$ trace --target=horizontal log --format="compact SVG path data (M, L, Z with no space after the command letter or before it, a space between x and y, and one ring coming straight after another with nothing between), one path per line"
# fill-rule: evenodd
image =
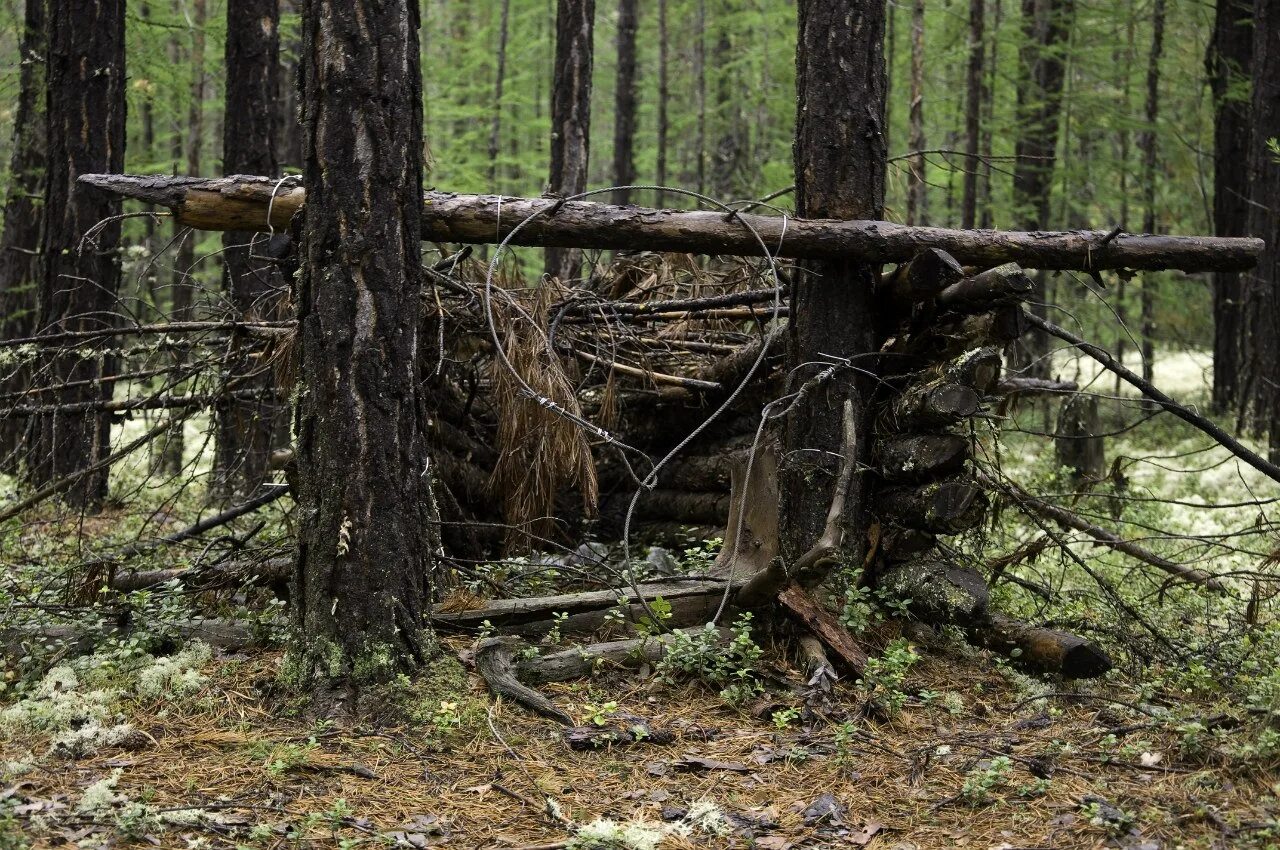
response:
M881 292L900 304L910 304L932 300L949 287L962 279L965 273L959 262L947 252L937 248L930 248L917 255L909 262L898 266L895 271L883 277L881 281Z
M1254 267L1265 245L1261 239L1120 234L1109 240L1105 231L1013 232L914 227L879 221L812 220L719 212L661 210L585 202L427 192L422 238L432 241L487 244L507 238L520 228L509 244L753 256L762 255L761 243L781 256L823 258L855 257L872 263L905 263L927 248L941 248L963 264L987 268L1015 262L1026 268L1090 270L1117 269L1204 271L1243 271ZM283 230L305 200L299 181L242 176L214 178L87 174L79 181L134 200L168 207L182 225L209 230L267 230L271 226Z
M982 489L973 482L962 478L954 478L919 486L891 487L881 491L877 507L881 514L902 525L936 534L956 534L977 526L982 520L988 503Z
M1068 632L1027 624L999 614L990 613L986 622L977 624L969 630L970 640L979 645L1010 656L1019 665L1037 672L1059 675L1067 679L1098 678L1111 669L1112 661L1104 651L1088 640Z
M978 412L981 406L980 394L971 387L945 382L934 382L929 384L913 386L894 402L892 408L893 419L899 428L925 428L949 425L972 416Z
M968 456L969 441L963 436L951 434L921 434L900 436L883 441L876 446L876 465L882 477L891 482L915 482L954 474L960 470Z
M1001 395L1069 394L1077 392L1080 388L1075 381L1062 381L1016 376L1008 376L997 384L996 391Z
M1033 291L1033 283L1017 263L1007 263L958 281L948 287L938 295L938 304L945 309L960 312L980 312L1001 304L1015 303L1025 299Z
M985 579L973 570L930 559L926 556L919 559L893 565L876 576L876 586L901 600L910 600L908 607L913 616L932 624L971 623L984 617L990 599Z

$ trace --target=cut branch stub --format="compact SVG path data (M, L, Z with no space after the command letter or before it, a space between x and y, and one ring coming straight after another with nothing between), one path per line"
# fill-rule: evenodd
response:
M985 347L966 352L953 360L944 367L943 374L945 380L973 388L979 393L985 395L992 391L1000 378L1002 366L1000 351L994 347Z
M1254 267L1264 247L1262 239L1121 234L1112 238L1104 231L1022 232L967 230L907 226L880 221L809 220L740 213L728 219L722 212L676 211L585 202L427 192L422 238L430 241L490 244L508 237L521 226L509 244L755 256L763 254L762 245L784 257L856 259L871 263L904 263L928 247L944 250L962 264L988 268L1015 261L1025 268L1086 270L1118 269L1204 271L1243 271ZM197 178L86 174L79 181L125 197L170 208L181 224L206 230L267 230L269 214L274 228L283 229L304 201L305 193L296 184L264 177Z
M958 312L981 312L1001 304L1016 303L1025 299L1033 290L1034 285L1017 263L1007 263L954 283L938 295L938 304L945 309Z
M881 491L879 501L881 514L899 524L932 533L946 535L956 534L975 527L982 521L988 503L982 488L970 481L959 477L918 486L890 487Z
M928 623L970 623L984 617L989 600L988 587L983 577L973 570L938 561L930 560L926 557L894 565L882 571L876 578L877 586L900 599L910 599L909 609L913 615Z
M950 434L919 434L895 437L879 443L876 450L877 466L882 477L891 482L915 482L951 475L961 470L968 455L969 441L962 436Z

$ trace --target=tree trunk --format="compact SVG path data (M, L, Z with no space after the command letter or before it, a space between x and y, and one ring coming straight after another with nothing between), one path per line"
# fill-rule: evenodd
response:
M46 150L46 129L45 118L46 0L26 0L20 49L21 61L18 98L9 168L9 188L4 207L3 229L0 233L0 338L30 337L36 329L37 295L41 270L39 259L43 205L41 201ZM11 473L18 471L19 454L25 422L0 417L0 471ZM0 366L0 392L9 393L24 390L30 377L25 367Z
M39 297L39 329L45 333L96 328L112 323L120 277L118 220L103 226L92 243L81 246L83 235L97 224L120 214L120 200L77 183L79 174L123 169L125 138L125 0L53 0L48 7L47 166L46 217L41 251L45 265ZM45 485L90 466L109 455L110 418L103 413L41 415L31 421L27 478L35 486ZM115 357L108 353L47 352L43 372L56 384L87 381L41 397L60 404L109 399L112 385L93 382L116 371ZM108 467L81 476L63 495L69 503L88 508L99 507L107 494Z
M883 129L886 84L884 59L885 7L883 0L801 0L798 5L797 77L798 104L794 150L797 212L800 216L878 218L882 215L887 157ZM844 401L852 401L856 434L870 434L869 399L874 384L846 370L821 385L791 412L784 425L784 456L780 471L780 536L784 560L791 564L822 537L841 462L833 448L842 444ZM856 258L809 263L792 281L787 374L792 392L818 373L831 356L852 358L855 365L870 367L867 356L879 349L872 289L879 267ZM870 521L862 476L857 476L844 501L844 539L850 557L860 564ZM859 464L868 462L870 441L863 436L855 442Z
M501 192L498 182L498 162L500 150L500 140L503 93L506 73L507 51L509 35L510 0L502 0L494 93L488 146L489 166L488 182L490 191L497 193Z
M298 97L301 90L300 69L301 43L295 36L281 46L280 95L277 101L279 108L279 119L278 154L280 167L300 170L304 166L303 135L300 122ZM281 15L298 15L301 0L281 0Z
M434 655L434 640L426 619L439 522L430 488L434 469L427 452L427 408L420 394L419 317L424 278L421 264L423 115L417 0L309 0L303 8L302 91L307 208L301 277L298 284L300 393L296 418L299 532L292 598L298 638L291 661L297 680L313 682L323 695L335 684L347 690L419 668Z
M994 228L994 206L992 202L992 188L995 91L998 79L999 57L999 40L996 36L999 32L1002 20L1003 0L994 0L994 15L992 35L988 40L990 44L990 58L987 63L986 80L982 93L983 101L982 109L983 123L981 147L982 159L982 177L980 193L978 226L984 229Z
M658 0L658 83L656 165L656 184L663 187L667 182L667 152L669 129L668 107L669 95L669 37L667 25L667 0ZM660 188L656 194L654 203L657 208L664 207L665 195Z
M1280 157L1268 144L1280 135L1280 0L1255 0L1254 13L1252 127L1250 146L1250 176L1251 196L1249 232L1266 238L1267 245L1251 283L1256 292L1248 301L1256 323L1251 336L1254 405L1260 426L1269 431L1271 459L1280 459L1280 342L1280 239Z
M908 162L906 220L908 224L927 224L927 186L925 180L926 161L924 151L926 144L924 132L923 104L924 92L924 21L925 5L924 0L914 0L911 24L911 65L908 146L911 152Z
M970 229L976 227L977 217L978 182L983 170L979 160L984 92L985 22L985 10L986 0L970 0L969 23L969 54L966 95L965 165L961 219L963 228Z
M549 192L562 197L577 195L586 190L588 167L595 0L557 0L555 68L552 95L551 138ZM566 282L577 278L581 262L581 251L557 248L546 251L545 273Z
M616 43L617 57L614 146L613 181L616 186L632 185L635 181L634 144L637 122L637 53L638 0L619 0ZM630 191L619 188L612 193L612 203L625 204L629 202Z
M1249 110L1248 87L1253 41L1252 10L1250 0L1218 0L1213 35L1206 58L1206 66L1215 104L1214 202L1213 211L1215 234L1225 236L1245 235L1248 216ZM1242 281L1239 273L1219 272L1213 275L1214 348L1214 380L1212 400L1215 410L1223 412L1241 405L1241 371L1245 348Z
M1138 146L1143 155L1144 232L1153 232L1156 226L1155 205L1156 201L1157 127L1159 108L1159 64L1163 48L1166 0L1155 0L1153 11L1153 34L1148 61L1145 115L1146 123L1138 141ZM1143 276L1141 295L1141 320L1142 372L1144 380L1152 381L1154 362L1155 310L1156 281L1151 273Z
M1061 51L1069 36L1075 12L1075 0L1022 0L1022 25L1024 42L1020 51L1020 63L1023 75L1017 92L1016 123L1018 130L1013 178L1013 201L1015 221L1020 229L1033 230L1047 228L1051 213L1051 192L1058 140L1065 67ZM1033 333L1014 349L1016 366L1029 370L1029 377L1048 377L1048 341L1043 335ZM1045 315L1045 275L1036 278L1036 290L1031 299L1031 309L1037 315Z
M223 145L223 174L277 174L277 102L280 96L279 28L279 0L228 0L225 51L226 85ZM288 408L266 392L275 385L263 341L237 334L233 336L230 369L237 390L263 389L259 399L230 396L214 408L217 425L214 486L221 495L254 493L268 477L270 456ZM275 264L266 258L269 239L252 231L230 231L223 235L223 282L238 319L251 321L283 319L282 296L286 286Z
M1129 0L1126 15L1126 43L1121 66L1124 113L1128 113L1131 108L1131 72L1135 54L1135 0ZM1122 125L1119 129L1119 193L1120 199L1119 222L1127 227L1129 214L1129 167L1131 140L1131 131ZM1121 274L1118 279L1114 301L1117 336L1114 355L1119 362L1124 363L1126 344L1131 333L1128 326L1126 297L1128 278ZM1120 394L1122 379L1117 374L1115 384L1115 393Z
M693 59L695 83L696 134L695 145L695 177L696 189L699 194L706 194L707 127L706 113L707 109L706 14L706 0L697 0L693 52Z
M738 188L742 170L742 161L746 148L743 138L741 111L738 105L741 95L733 69L735 55L730 30L733 21L739 12L730 0L721 0L716 28L717 32L712 57L712 66L716 71L716 85L714 114L719 130L712 165L710 194L718 200L729 201L741 194Z

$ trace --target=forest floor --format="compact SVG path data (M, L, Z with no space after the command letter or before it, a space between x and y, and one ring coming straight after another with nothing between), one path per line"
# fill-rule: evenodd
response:
M764 719L731 709L697 685L671 687L631 673L607 672L589 681L547 690L588 729L646 724L651 741L575 752L557 726L510 705L494 704L475 676L450 700L411 690L403 696L419 710L419 721L340 728L308 720L304 707L278 687L279 652L209 659L198 668L198 688L179 698L129 696L119 704L120 719L136 733L80 758L45 759L0 791L9 808L0 847L45 846L279 847L432 846L507 848L560 846L582 825L578 847L821 847L923 848L1270 847L1280 821L1280 786L1272 764L1234 765L1198 755L1186 728L1159 721L1161 699L1109 681L1105 686L1050 686L1012 672L978 651L934 651L913 667L903 707L891 717L864 717L855 689L838 685L836 705L849 709L847 722L803 721L798 710L775 702ZM29 759L39 736L10 735L0 755L11 765ZM1201 717L1205 730L1229 721L1207 702ZM625 843L580 843L590 834L614 835Z
M1114 582L1117 598L1177 643L1182 661L1162 660L1158 647L1056 553L1009 567L1057 592L1051 613L1021 585L999 582L991 592L1004 611L1090 633L1115 654L1118 669L1095 683L1066 683L1034 678L948 634L918 644L902 638L898 622L877 615L856 631L879 666L875 681L840 681L831 700L806 703L805 679L787 639L761 646L763 697L735 709L699 681L665 682L652 671L603 670L588 680L543 689L580 724L573 732L492 698L479 678L450 661L471 648L472 638L446 638L443 664L417 683L389 686L382 715L348 727L315 721L304 700L281 684L279 648L225 653L175 641L162 624L192 618L196 601L179 587L136 593L127 601L140 630L126 639L98 633L94 655L77 659L56 643L31 648L31 658L0 662L0 848L146 846L240 848L327 847L592 848L791 847L950 848L1280 848L1280 627L1245 612L1248 591L1222 601L1180 587L1150 589L1122 558L1081 545L1090 565ZM1126 523L1159 551L1220 569L1270 569L1269 486L1182 425L1156 423L1108 441L1108 458L1127 458ZM180 527L206 508L198 487L174 497L162 514L142 485L112 489L137 495L92 518L31 518L0 539L4 628L43 627L63 606L56 570L164 527ZM1053 493L1058 471L1035 428L1048 416L1033 407L1005 425L1002 468ZM1018 552L1040 532L1007 509L976 551ZM221 597L209 611L273 631L279 619L261 597ZM279 507L255 542L289 551L288 518ZM1200 360L1185 355L1162 364L1186 372L1185 398L1204 386ZM637 742L576 751L569 742L644 729ZM158 554L158 567L197 556L205 543ZM1075 504L1106 518L1110 496L1089 494ZM1193 535L1213 532L1231 546L1200 544Z

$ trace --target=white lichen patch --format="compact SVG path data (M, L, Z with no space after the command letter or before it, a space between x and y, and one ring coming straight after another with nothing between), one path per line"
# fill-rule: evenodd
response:
M116 792L116 787L123 772L121 768L115 768L110 775L93 783L85 789L77 806L77 811L83 814L94 816L104 814L111 811L117 804L124 802L126 798Z
M155 659L147 666L139 670L137 677L137 691L140 696L152 698L163 696L183 696L194 692L204 685L207 677L199 670L211 659L211 648L202 641L194 641L172 656Z
M671 830L665 825L640 820L620 822L609 819L598 819L578 828L576 835L565 845L570 850L655 850Z

